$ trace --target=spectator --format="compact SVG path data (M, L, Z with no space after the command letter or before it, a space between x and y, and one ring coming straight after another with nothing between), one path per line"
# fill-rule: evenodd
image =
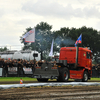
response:
M18 61L18 76L23 74L23 63L22 65L21 61Z
M1 57L0 60L0 68L3 68L3 63Z

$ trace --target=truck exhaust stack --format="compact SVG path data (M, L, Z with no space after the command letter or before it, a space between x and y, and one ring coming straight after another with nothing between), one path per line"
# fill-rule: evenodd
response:
M76 48L76 59L75 68L77 68L78 64L78 45Z

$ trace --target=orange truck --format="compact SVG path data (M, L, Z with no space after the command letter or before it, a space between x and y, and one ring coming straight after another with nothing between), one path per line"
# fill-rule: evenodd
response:
M58 59L56 57L56 61L53 63L45 63L37 64L39 65L35 67L34 76L34 78L37 78L37 80L42 82L43 81L48 81L48 79L57 79L57 81L61 81L65 82L68 81L69 77L71 79L80 79L84 82L88 81L88 79L90 79L92 75L92 54L91 50L87 49L88 48L76 47L62 47L60 50L60 55Z

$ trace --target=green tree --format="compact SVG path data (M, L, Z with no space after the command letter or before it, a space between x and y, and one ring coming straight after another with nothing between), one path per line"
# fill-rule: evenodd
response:
M59 45L59 47L65 47L70 46L74 46L75 41L72 40L72 36L70 39L69 32L70 34L70 30L67 26L67 28L66 27L62 28L60 30L56 31L55 32L55 36L54 34L55 39L55 43Z
M55 31L52 32L51 29L52 29L52 25L50 25L46 22L41 22L35 26L35 31L36 29L35 36L35 43L24 43L24 40L23 40L20 42L25 44L24 45L23 50L27 49L36 50L40 52L41 52L43 58L42 59L48 58L47 57L47 56L50 51L52 40L53 38L54 40L54 51L57 52L58 52L61 47L74 46L75 42L78 38L80 35L81 33L82 35L82 44L78 45L84 47L90 47L91 51L92 49L93 55L99 56L100 54L100 46L99 48L100 40L100 32L99 32L96 30L92 28L88 28L85 26L82 27L77 29L73 27L71 29L64 27L59 30ZM26 27L26 32L24 32L20 38L20 41L21 39L24 34L32 29L31 27L27 28Z
M50 48L50 43L53 37L53 34L51 30L52 29L52 25L47 24L49 23L44 22L40 22L40 23L36 25L35 30L35 43L30 43L32 44L28 43L24 43L24 40L23 40L20 42L25 44L24 45L23 50L27 49L36 50L40 52L41 52L41 57L47 58L46 57L46 56ZM20 38L21 41L22 36L27 32L31 30L33 28L30 27L26 29L26 32L24 32L24 33ZM44 57L43 55L44 53Z
M99 52L100 50L99 43L100 45L100 34L99 36L98 31L92 28L88 28L85 26L82 27L78 29L73 28L70 30L69 37L70 37L74 40L76 41L80 35L81 33L82 35L82 44L80 44L80 46L85 47L90 47L91 51L92 49L93 54Z
M8 47L3 47L5 48L0 48L0 50L1 52L9 50L6 48Z

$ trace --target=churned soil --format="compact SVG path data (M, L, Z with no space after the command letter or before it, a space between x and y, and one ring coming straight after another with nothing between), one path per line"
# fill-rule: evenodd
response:
M0 92L0 100L100 100L100 86L51 86L53 87L49 86L44 86L42 87L32 87L24 88L26 87L21 88L17 88L5 89L1 89Z

